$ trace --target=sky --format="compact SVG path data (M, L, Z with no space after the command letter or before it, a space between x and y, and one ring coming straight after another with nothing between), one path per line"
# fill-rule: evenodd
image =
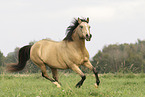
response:
M13 52L16 47L22 47L28 44L32 41L38 41L45 38L49 38L56 41L61 41L65 36L66 30L68 26L70 26L74 18L83 17L90 19L89 25L91 26L91 33L93 36L90 42L86 41L86 48L87 48L91 58L100 50L102 50L104 46L111 44L134 43L138 41L136 39L145 40L145 0L0 0L0 50L6 57L8 53Z

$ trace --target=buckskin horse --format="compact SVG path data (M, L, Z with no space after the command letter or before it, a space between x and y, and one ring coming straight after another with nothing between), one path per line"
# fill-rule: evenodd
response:
M86 19L82 18L84 19L77 18L79 19L74 19L74 20L70 26L66 29L67 34L65 38L62 41L58 42L52 40L44 39L37 42L33 45L28 45L23 47L19 50L18 59L18 63L14 63L7 65L7 70L11 72L19 71L23 69L24 69L25 66L27 61L30 59L31 59L33 63L37 65L41 70L42 72L42 76L49 80L58 87L61 87L61 85L58 79L58 73L57 69L71 69L81 76L81 79L76 85L77 88L81 87L83 83L86 78L86 75L80 70L79 66L83 65L91 70L92 70L95 75L96 81L95 86L97 87L99 84L100 83L97 70L93 67L89 60L89 54L85 46L85 40L88 41L90 41L92 36L90 33L89 18ZM46 70L46 66L49 66L52 72L53 78L50 78L47 73Z

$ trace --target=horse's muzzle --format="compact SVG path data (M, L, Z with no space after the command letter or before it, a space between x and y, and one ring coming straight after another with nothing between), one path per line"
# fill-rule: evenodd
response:
M92 34L88 35L87 33L86 36L86 41L90 41L92 37Z

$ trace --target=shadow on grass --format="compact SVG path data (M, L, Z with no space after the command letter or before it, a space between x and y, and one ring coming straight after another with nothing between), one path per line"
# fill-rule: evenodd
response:
M104 97L105 95L103 93L93 92L89 94L90 96L97 97Z
M98 93L94 92L89 94L92 96L98 96L100 94Z

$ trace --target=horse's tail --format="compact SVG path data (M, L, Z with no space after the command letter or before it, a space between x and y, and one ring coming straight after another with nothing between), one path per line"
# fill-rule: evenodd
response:
M6 69L7 67L7 71L11 72L15 72L23 70L25 66L27 61L30 59L30 50L32 46L33 45L28 45L23 47L19 50L18 59L18 63L14 63L8 64L7 65Z

